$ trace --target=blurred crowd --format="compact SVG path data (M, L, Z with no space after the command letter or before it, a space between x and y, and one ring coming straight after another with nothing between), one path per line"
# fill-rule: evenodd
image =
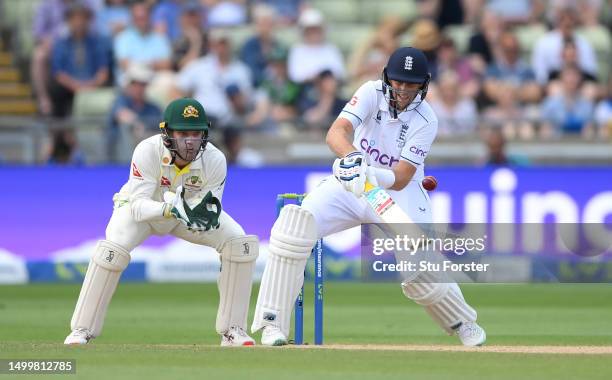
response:
M610 26L604 19L611 5L602 0L417 0L419 17L408 21L393 15L391 8L368 39L358 40L348 57L327 37L327 16L305 0L46 0L38 7L33 26L36 43L31 62L31 76L41 114L58 118L70 118L76 93L102 87L117 87L118 93L108 119L108 138L113 151L108 154L117 161L127 161L135 143L156 131L164 103L178 96L191 95L202 102L215 127L223 130L229 145L239 146L241 132L250 127L272 135L287 125L300 129L318 131L330 125L354 90L365 81L379 79L390 52L407 43L424 51L429 59L432 78L428 100L439 117L439 136L458 137L484 133L484 139L494 147L508 140L556 139L567 134L593 140L608 139L612 131L612 81L609 68L602 68L594 47L578 30L602 33L610 42ZM527 57L516 29L529 27L546 29L533 42ZM290 25L298 26L300 41L287 47L278 38L278 29ZM254 31L241 46L233 46L231 28L251 24ZM453 26L473 25L466 48L457 47ZM491 162L508 158L492 156ZM229 159L240 160L238 153Z

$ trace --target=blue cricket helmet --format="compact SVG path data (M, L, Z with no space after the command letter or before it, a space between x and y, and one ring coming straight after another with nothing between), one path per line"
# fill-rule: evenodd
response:
M425 55L421 50L411 47L400 47L389 58L387 65L383 70L383 93L387 96L390 107L393 108L395 113L404 111L395 108L395 101L392 88L390 84L390 80L408 83L416 83L421 84L418 95L420 97L418 100L415 98L412 103L415 106L409 110L415 109L425 99L431 77L428 67L428 61Z

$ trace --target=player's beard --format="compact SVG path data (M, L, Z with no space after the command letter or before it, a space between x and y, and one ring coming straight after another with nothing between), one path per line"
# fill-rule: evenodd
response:
M201 150L202 140L201 138L175 138L176 143L177 155L182 159L188 162L194 161L198 156Z

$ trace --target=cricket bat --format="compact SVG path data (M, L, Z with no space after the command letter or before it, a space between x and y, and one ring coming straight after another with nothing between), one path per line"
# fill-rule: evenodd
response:
M374 211L381 219L385 223L409 223L414 224L413 220L407 215L385 190L366 181L364 197L367 202Z

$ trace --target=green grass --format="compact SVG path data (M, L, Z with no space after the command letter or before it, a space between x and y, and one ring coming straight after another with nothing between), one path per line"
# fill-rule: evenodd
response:
M215 284L121 284L111 305L103 334L90 345L83 347L64 347L61 343L68 332L69 321L79 290L79 285L50 285L0 286L0 358L77 358L77 378L111 378L116 379L139 378L153 379L288 378L295 379L332 378L473 379L612 379L611 356L595 355L511 354L503 353L310 350L299 350L283 348L225 349L218 347L219 339L214 330L217 302L217 290ZM612 285L544 285L475 285L463 287L466 298L478 309L480 322L488 331L488 345L612 345ZM398 285L384 284L326 283L325 316L325 343L412 344L458 344L457 339L443 334L420 308L403 297ZM307 341L312 341L312 287L306 287L305 334ZM252 307L257 293L254 288Z

